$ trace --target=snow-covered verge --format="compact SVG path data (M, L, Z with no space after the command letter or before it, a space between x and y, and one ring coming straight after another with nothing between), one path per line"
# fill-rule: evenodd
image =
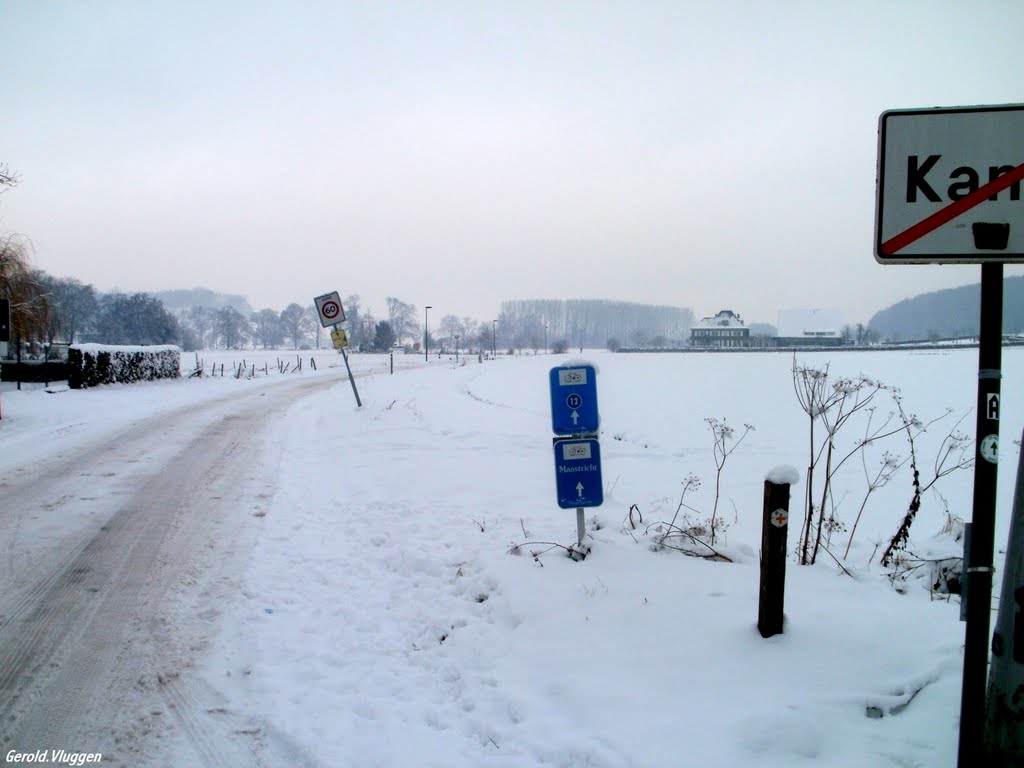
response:
M911 581L901 595L878 565L878 545L894 533L912 493L904 474L871 497L846 564L854 579L825 557L814 567L787 566L785 633L764 641L756 629L762 481L774 467L806 467L807 420L796 404L788 355L653 355L592 354L599 371L605 504L587 513L590 556L578 563L544 542L568 544L575 540L575 515L555 503L547 370L565 358L538 356L454 365L445 359L387 375L388 358L351 357L365 406L358 410L343 379L273 418L267 461L256 473L274 489L253 520L255 541L242 582L178 604L182 622L215 606L222 618L219 633L198 646L180 679L220 691L228 708L255 725L223 739L286 737L300 763L328 766L947 766L955 763L963 627L956 599L933 599L924 580ZM109 433L146 415L290 378L232 379L230 375L54 394L4 391L0 437L0 472L26 466L41 451ZM836 374L866 373L902 389L905 405L923 418L974 407L977 353L802 354L804 364L829 362ZM712 440L704 418L756 426L723 469L721 510L729 525L721 548L734 562L713 562L653 548L648 524L670 518L689 474L704 482L686 501L706 514L715 485ZM1005 542L1023 411L1005 397L997 543ZM911 534L922 550L939 549L946 510L929 495ZM970 518L971 472L960 472L940 487L953 514ZM864 493L860 467L836 477L846 494L839 513L849 519ZM1004 352L1003 392L1020 390L1024 353ZM918 449L931 458L944 433L922 435ZM177 752L164 762L189 766L191 756Z
M162 380L125 385L114 384L70 392L66 385L58 383L48 387L37 384L23 384L20 389L11 381L0 385L0 475L16 466L29 465L43 458L52 458L93 440L102 439L149 416L168 412L221 398L233 398L241 391L267 386L284 386L312 376L338 376L345 370L340 356L332 351L303 352L300 356L304 363L302 371L276 375L274 366L280 357L294 362L298 353L212 350L197 354L187 352L181 356L181 380ZM356 377L388 371L388 355L352 355L349 359ZM231 370L242 360L258 364L257 376L236 378ZM396 356L396 370L422 363L422 357ZM195 370L195 360L202 360L207 373L201 378L187 378ZM225 365L226 374L214 376L208 374L214 363ZM264 364L268 364L269 375L263 375ZM309 365L312 357L317 367Z
M933 599L922 581L897 594L877 564L876 544L893 533L910 497L908 479L874 498L848 562L856 581L825 561L811 568L788 565L785 634L763 641L756 629L761 497L764 474L779 464L803 466L806 425L794 399L789 358L782 356L635 356L598 354L606 504L587 515L592 554L576 563L545 542L572 543L575 515L555 505L546 371L558 358L523 358L377 378L363 389L366 407L358 412L327 393L289 413L278 425L281 473L248 574L219 639L196 673L271 731L287 733L311 764L358 766L781 766L950 765L955 762L963 630L956 601ZM650 549L652 535L628 522L633 503L648 523L672 514L683 478L693 472L707 481L694 503L707 510L713 467L705 416L758 427L723 471L731 565ZM955 352L941 355L842 355L832 365L851 375L863 370L902 387L906 404L923 414L972 407L976 357ZM956 514L969 515L971 474L965 471L942 489ZM938 504L928 502L915 525L915 537L927 543L946 519ZM1020 380L1022 357L1008 355L1005 385ZM1002 477L1001 509L1009 508L1012 469ZM1020 411L1004 415L1004 429L1020 433Z

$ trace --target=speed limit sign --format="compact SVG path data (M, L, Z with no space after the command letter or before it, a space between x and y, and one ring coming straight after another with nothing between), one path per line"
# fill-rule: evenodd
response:
M322 326L327 327L335 325L345 321L345 315L340 298L339 293L336 291L315 297L314 301Z

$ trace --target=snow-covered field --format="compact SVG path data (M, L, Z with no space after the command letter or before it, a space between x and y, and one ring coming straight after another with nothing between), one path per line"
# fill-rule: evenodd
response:
M393 376L387 356L351 355L364 408L357 409L347 380L336 380L283 413L273 413L265 464L254 473L273 488L251 518L254 545L238 578L181 600L173 609L186 624L190 613L212 612L219 620L179 673L183 683L213 691L252 728L222 731L207 751L231 753L233 740L285 744L295 763L328 766L858 766L947 766L955 764L963 634L958 601L932 596L927 579L910 579L899 594L877 562L880 549L897 528L912 494L908 469L871 497L846 562L853 579L823 555L814 567L787 566L785 634L764 640L756 629L763 479L777 465L807 466L807 419L796 403L789 354L616 355L595 350L581 355L597 364L605 504L586 513L591 555L579 563L545 542L574 543L575 513L556 506L547 373L567 358L541 355L478 361L396 355ZM316 372L305 359L303 372L235 379L230 374L234 358L261 368L265 355L203 352L205 367L222 358L227 376L48 394L36 388L1 393L0 473L11 472L60 447L109 433L151 413L308 376L336 375L340 357L320 351ZM801 353L801 364L830 364L833 375L867 374L902 390L905 407L925 420L955 411L917 441L925 474L952 422L967 413L962 429L973 436L977 350L934 352ZM686 477L696 474L703 483L685 499L705 517L711 510L715 476L709 417L755 427L724 465L720 512L729 524L721 550L735 562L716 562L651 547L656 534L647 524L672 518ZM1010 394L1022 390L1024 350L1005 350L997 548L1006 541L1024 411ZM912 530L912 550L956 550L940 533L947 515L938 497L928 494ZM837 477L838 515L849 525L864 494L864 469L852 460ZM970 519L972 473L964 470L938 484L952 514ZM194 764L173 737L163 737L171 765ZM877 467L884 449L906 452L894 437L866 454L869 468ZM848 533L836 532L832 549L841 555ZM797 519L803 486L797 485L791 509Z

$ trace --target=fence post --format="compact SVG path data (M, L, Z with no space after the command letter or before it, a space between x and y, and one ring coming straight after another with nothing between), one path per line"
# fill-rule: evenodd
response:
M788 468L780 468L770 472L764 483L764 495L759 597L758 628L762 637L767 638L783 632L785 571L786 566L790 487L799 477L797 472Z

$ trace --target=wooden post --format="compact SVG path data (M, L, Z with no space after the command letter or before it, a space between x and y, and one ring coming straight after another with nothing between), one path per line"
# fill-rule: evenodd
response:
M784 595L790 491L790 483L776 483L766 478L764 485L764 498L760 574L760 593L758 619L758 628L763 638L783 633Z

